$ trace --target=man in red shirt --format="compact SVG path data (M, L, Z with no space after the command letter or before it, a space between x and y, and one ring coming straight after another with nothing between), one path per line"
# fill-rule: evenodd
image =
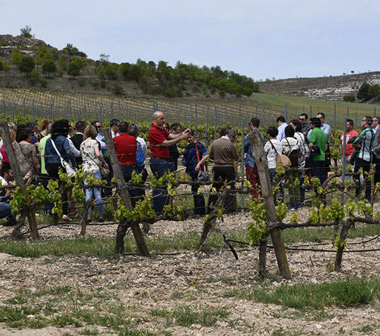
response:
M129 135L128 130L128 122L121 122L119 127L120 135L113 138L115 149L119 163L120 163L124 178L126 182L130 181L132 176L132 172L136 170L136 161L137 145L137 141L135 137ZM127 187L130 194L133 207L134 207L137 201L138 197L138 189L131 187Z
M150 156L150 164L152 172L158 179L170 171L170 162L169 160L170 156L169 147L179 142L179 141L187 139L189 130L187 128L184 132L177 134L171 134L163 128L165 121L164 113L157 111L153 113L153 119L152 126L149 132ZM169 202L167 188L164 186L158 189L153 189L153 206L156 213L158 215L162 214L164 206Z
M349 119L347 119L346 130L346 152L344 156L346 162L345 167L345 173L347 173L347 166L354 151L355 150L352 143L348 143L348 141L355 137L359 135L357 131L353 129L354 125L354 124L353 120ZM344 134L343 132L340 138L340 146L339 146L341 154L343 158L343 142ZM345 179L346 180L350 178L349 176L346 176Z

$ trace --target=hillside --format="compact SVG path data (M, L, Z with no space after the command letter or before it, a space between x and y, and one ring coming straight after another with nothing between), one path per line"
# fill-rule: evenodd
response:
M174 68L163 61L158 62L137 60L135 64L126 62L119 64L109 62L109 55L101 54L99 60L94 60L87 58L86 54L70 44L61 50L48 45L44 41L33 38L7 35L0 35L0 87L19 89L23 88L28 89L32 88L57 92L88 94L113 95L128 97L137 97L198 98L209 98L213 99L228 98L234 99L247 98L254 92L258 92L259 87L251 78L226 70L222 70L218 65L210 68L206 66L200 67L195 65L178 62Z
M371 85L380 84L380 72L367 72L369 73L354 74L339 76L320 77L312 78L294 78L275 80L268 80L264 82L259 82L261 92L270 94L287 95L292 95L316 99L320 99L342 101L345 95L356 95L361 85L366 82Z

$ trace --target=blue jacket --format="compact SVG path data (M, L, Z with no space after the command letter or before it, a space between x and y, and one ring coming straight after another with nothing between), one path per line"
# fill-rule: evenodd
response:
M75 157L71 151L68 139L62 135L58 135L55 139L54 143L64 160L71 163L74 168L76 166ZM46 142L44 157L45 159L45 165L52 164L61 163L60 158L52 144L52 140L50 137Z
M247 153L246 158L245 164L246 166L248 165L252 167L255 167L254 163L254 159L252 153L252 147L249 142L248 135L249 137L249 134L245 137L244 142L244 152ZM258 129L253 129L251 132L251 133L258 132L260 135L264 144L265 139Z
M196 149L197 146L198 148L199 156L199 160L201 160L203 156L209 154L204 145L201 143L197 141L188 145L186 148L186 151L183 158L183 163L186 167L186 172L191 176L192 176L198 173L195 172L195 168L198 163L198 157ZM201 170L203 171L204 170L203 165L202 164Z

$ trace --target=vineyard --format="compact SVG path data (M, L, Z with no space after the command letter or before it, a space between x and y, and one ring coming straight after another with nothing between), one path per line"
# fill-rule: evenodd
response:
M167 122L179 122L192 126L196 129L203 126L217 128L227 124L236 128L247 127L249 121L252 116L260 118L262 126L268 126L273 125L276 118L281 115L285 116L286 120L297 119L299 114L307 113L310 118L320 112L325 113L327 122L335 128L342 128L345 117L353 119L356 126L358 119L365 115L376 115L378 105L338 103L287 96L277 96L254 93L249 100L244 100L240 103L225 103L221 100L217 101L195 100L164 100L121 98L107 96L87 95L34 91L22 89L12 89L0 88L0 101L3 120L16 121L24 119L35 120L46 118L55 119L65 118L72 121L85 120L91 121L96 120L107 122L114 118L121 120L128 120L141 123L150 121L152 113L157 110L165 111Z
M151 175L144 184L136 174L127 185L119 175L116 156L110 152L116 178L112 195L103 199L106 209L106 222L87 223L87 209L92 204L84 202L84 174L80 169L73 180L61 172L59 181L50 180L47 186L17 182L18 187L13 192L12 208L20 216L15 228L4 228L0 246L1 255L2 297L0 321L13 328L36 328L49 334L49 328L71 334L167 335L188 333L195 328L201 334L251 334L256 331L269 335L289 332L329 334L330 327L337 332L347 329L355 333L379 328L372 319L353 316L354 323L332 321L334 316L344 314L345 308L369 304L380 296L377 261L380 211L375 190L373 204L354 197L352 179L342 184L338 142L339 132L332 132L331 153L334 164L326 182L321 186L316 178L311 180L312 186L307 193L306 206L293 212L287 210L288 198L275 206L265 156L256 139L250 139L256 154L261 182L262 201L256 202L251 198L252 187L245 178L244 165L238 163L238 178L233 189L227 183L217 195L216 207L202 219L194 215L190 179L180 171L157 180ZM77 223L63 223L59 221L62 210L61 194L68 188L72 189L76 209L81 216ZM158 218L151 208L152 190L166 183L172 202ZM223 202L228 193L236 196L238 214L224 214ZM132 208L128 187L136 187L145 190L145 198ZM212 140L215 130L199 124L199 137ZM211 187L213 181L203 183L197 192L207 197L216 193ZM28 259L28 265L17 270L14 277L10 265L18 265ZM100 186L106 188L103 182L93 178L87 187ZM284 189L289 188L284 172L278 169ZM53 205L52 216L43 213L45 203ZM3 123L2 136L7 144L7 129ZM263 318L259 312L268 309L269 315ZM241 140L248 133L246 128L240 135ZM310 319L321 327L309 326ZM23 279L21 288L15 279ZM295 323L289 322L289 316L295 317ZM247 317L246 311L252 311L252 317ZM321 313L310 313L315 308Z

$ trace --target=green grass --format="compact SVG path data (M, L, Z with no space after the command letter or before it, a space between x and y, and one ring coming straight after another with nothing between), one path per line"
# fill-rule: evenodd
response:
M292 285L294 286L285 285L272 289L261 286L256 286L246 289L236 288L226 291L225 296L230 297L235 297L242 299L250 300L267 304L273 304L282 305L290 308L303 309L307 308L322 309L325 307L355 307L372 302L375 298L379 300L380 294L380 279L349 279L343 281L320 283L322 284L313 284L309 283Z
M161 317L166 319L166 323L168 326L172 324L172 321L175 321L175 324L184 327L188 327L194 324L199 324L206 327L211 327L215 325L218 320L224 320L232 314L228 310L221 308L216 308L204 307L199 310L196 310L188 306L184 307L177 307L173 310L161 309L159 308L151 310L150 314L155 317Z
M115 251L115 239L112 237L87 237L75 239L57 239L34 241L20 241L4 240L0 241L0 252L9 254L20 257L40 257L45 255L58 256L79 256L83 255L104 258L117 258L118 256ZM158 253L162 253L183 250L195 250L199 242L200 236L197 232L191 233L179 234L169 237L145 237L149 250ZM289 229L283 231L283 237L286 244L293 244L299 242L320 242L332 239L333 230L331 226L325 228L309 228ZM350 230L348 236L350 238L373 236L380 233L380 224L375 225L362 225ZM212 248L220 249L223 245L222 235L215 232L210 232L206 245ZM137 253L138 251L133 237L130 235L125 238L125 249L126 253ZM227 238L238 241L247 242L246 232L231 232L226 234ZM232 244L236 247L246 247L246 245L237 243Z

